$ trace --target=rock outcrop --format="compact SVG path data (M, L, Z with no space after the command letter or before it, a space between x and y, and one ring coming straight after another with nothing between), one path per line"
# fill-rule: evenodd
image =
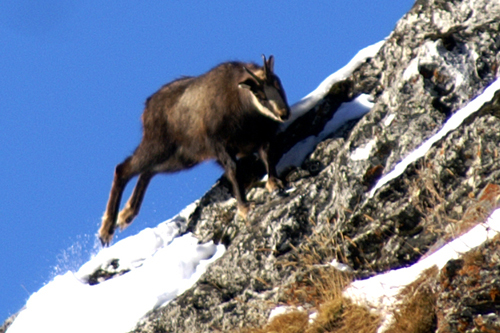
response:
M189 222L189 228L202 242L212 240L227 245L226 254L212 265L193 287L167 305L152 312L133 332L217 332L264 325L272 308L286 302L285 289L299 281L310 268L311 248L315 265L327 264L334 259L351 267L355 279L362 279L393 269L410 265L451 239L484 220L498 204L500 177L500 93L442 139L437 141L425 155L409 165L402 174L374 191L374 185L400 161L438 131L453 114L483 92L498 77L500 60L500 2L485 0L418 0L410 11L401 19L376 56L363 63L348 77L334 84L326 96L278 136L274 145L283 153L307 138L319 134L341 105L363 94L369 94L375 103L370 112L357 121L351 121L319 143L299 167L290 167L283 171L289 190L284 194L270 194L258 184L249 191L248 198L257 204L245 223L236 216L236 202L231 196L229 183L223 178L201 199ZM451 262L429 282L429 288L437 295L430 298L435 308L426 330L442 332L492 332L500 330L499 240L495 238L465 258ZM249 182L262 176L262 167L252 160L243 160L241 164L253 172ZM361 150L366 156L358 157Z
M222 179L202 198L190 221L190 229L202 240L214 239L228 246L225 255L211 266L195 286L166 306L153 312L134 332L174 332L229 331L265 323L272 307L284 301L283 290L298 279L307 268L299 259L313 247L320 265L335 259L352 267L358 279L414 263L425 254L476 223L482 222L496 205L498 197L481 199L482 190L500 182L499 154L500 130L499 94L457 128L432 146L425 156L408 166L402 174L370 195L370 191L381 176L389 172L398 162L439 130L449 117L479 94L497 78L500 61L500 3L486 0L468 1L418 0L410 11L401 19L376 56L366 61L347 78L335 84L325 98L282 133L275 142L284 152L305 138L319 133L341 104L352 100L361 94L369 94L375 103L370 112L357 122L347 124L318 145L300 167L287 169L283 174L290 189L285 196L267 193L262 187L254 187L248 195L257 204L246 223L235 217L236 208L226 181ZM440 332L455 331L450 325L458 325L467 318L469 325L459 332L472 331L473 326L500 327L500 295L498 291L498 265L489 265L498 261L499 242L494 240L473 263L457 262L457 271L474 264L472 273L492 278L473 280L481 285L472 285L467 276L472 272L446 277L450 281L443 287L444 271L435 283L441 285L436 326ZM357 148L369 151L368 158L352 158ZM462 289L472 299L468 301L452 295Z
M235 218L235 203L230 199L229 188L223 178L203 197L190 222L191 230L203 240L214 239L227 245L226 255L210 267L194 287L163 308L154 311L135 332L178 332L223 331L263 324L267 319L271 308L282 301L284 288L298 279L306 268L299 262L304 250L314 248L320 265L335 259L352 267L358 279L413 263L434 248L473 225L484 220L497 203L497 196L492 200L481 200L481 191L500 181L499 157L500 128L499 95L432 147L426 155L410 165L400 176L383 186L370 197L370 191L380 176L390 171L395 164L438 131L449 117L483 91L497 77L500 60L500 3L492 1L419 1L399 22L377 55L364 63L347 78L335 84L325 98L278 137L277 144L285 151L307 137L319 133L341 104L363 94L371 95L375 103L370 112L356 123L350 123L319 144L301 166L283 172L291 190L285 196L273 195L258 187L250 191L249 198L258 204L246 223ZM477 280L483 293L466 292L471 283L462 274L459 280L454 274L439 295L436 330L449 332L453 321L460 323L460 316L469 318L466 331L487 322L492 327L499 327L500 298L488 279ZM484 247L493 250L474 262L474 274L491 276L492 281L498 280L498 266L488 264L499 260L493 253L499 249L497 240ZM352 159L355 149L368 149L370 155L364 159ZM472 300L465 301L450 294L462 289ZM457 270L465 270L461 261ZM481 297L483 302L471 298Z

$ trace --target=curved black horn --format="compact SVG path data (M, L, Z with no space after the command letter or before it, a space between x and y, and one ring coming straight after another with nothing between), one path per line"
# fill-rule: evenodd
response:
M251 71L246 67L244 66L243 68L256 80L259 85L263 85L263 81L258 77Z
M261 56L263 60L263 65L265 77L269 76L268 75L268 64L266 58L264 54L261 55Z
M274 56L272 55L270 55L268 60L267 62L268 68L273 74L274 70Z

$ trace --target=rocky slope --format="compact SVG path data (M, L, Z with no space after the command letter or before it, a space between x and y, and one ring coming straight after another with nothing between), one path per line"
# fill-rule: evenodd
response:
M358 121L351 121L317 145L301 166L286 168L282 174L289 188L286 194L269 194L258 184L250 190L248 196L256 204L246 223L236 217L236 204L230 193L229 183L223 178L201 199L189 222L189 229L202 241L214 240L226 245L227 249L223 257L213 264L193 287L166 306L153 311L133 332L196 332L235 331L244 327L261 326L266 323L272 308L288 301L286 290L300 282L313 264L326 264L335 259L351 267L355 279L363 279L391 269L410 265L445 242L485 219L498 202L500 195L500 169L499 165L500 119L499 93L456 129L434 144L424 157L409 165L401 175L371 193L378 179L392 170L397 163L440 129L449 117L479 94L498 77L500 60L500 2L485 0L446 1L442 0L418 0L408 14L401 19L376 56L361 64L349 77L334 84L325 98L284 130L276 139L275 147L283 153L310 136L319 134L341 105L363 94L369 94L375 103L371 111ZM429 296L426 304L430 317L419 331L459 332L500 331L499 241L495 238L464 258L454 261L428 279L423 288ZM240 162L248 171L248 183L262 175L262 166L251 159ZM315 307L314 300L304 299L303 307Z
M457 129L435 144L426 155L408 167L405 172L370 196L370 190L381 175L390 171L396 163L436 132L451 115L480 93L497 77L500 58L500 3L488 1L436 1L418 1L408 14L402 18L377 55L362 65L348 78L334 85L328 95L276 140L283 151L312 134L318 133L341 104L363 93L372 95L375 104L371 112L356 123L345 127L318 145L301 167L287 170L284 175L291 190L287 196L268 195L262 188L253 188L249 197L258 204L246 224L234 217L235 208L226 184L223 180L203 197L197 210L191 218L191 229L203 240L215 238L228 246L226 254L206 272L197 285L167 306L153 313L135 332L182 332L230 330L266 323L271 308L283 301L283 289L297 281L305 269L300 260L310 248L315 248L319 264L336 259L354 268L356 278L364 278L390 269L412 264L431 249L476 223L482 221L496 203L496 199L486 200L479 195L487 186L500 182L499 156L500 128L498 96ZM435 282L440 289L436 319L431 330L448 331L470 331L481 328L486 320L491 327L499 328L500 297L495 297L495 286L489 279L477 280L485 285L473 285L481 294L468 291L472 283L461 275L448 276L450 282L444 287L442 274ZM486 252L474 265L477 276L489 275L498 280L496 260L490 258L498 248L498 240L484 246ZM367 148L370 152L367 159L352 159L357 148ZM458 290L471 295L468 302L450 294Z
M497 204L498 192L491 193L492 186L500 182L499 154L500 130L499 95L432 147L428 153L411 165L399 176L370 195L370 191L380 176L390 171L395 164L435 133L452 114L478 95L497 77L500 60L500 3L486 0L468 1L419 0L399 22L377 55L364 63L348 78L335 84L325 98L277 137L276 146L284 152L308 136L319 133L341 104L363 94L370 94L376 103L371 111L356 123L350 123L319 144L300 167L287 169L283 174L291 190L284 196L269 194L261 187L252 188L248 197L257 204L247 223L235 218L235 207L226 181L222 178L202 199L190 222L190 229L202 240L214 239L225 244L228 250L219 261L213 264L195 286L167 306L154 311L134 332L177 332L228 331L265 323L272 308L285 301L283 291L298 280L307 268L300 260L314 247L318 265L336 259L353 268L357 279L414 263L429 251L484 219ZM434 290L439 290L435 317L429 330L471 332L486 327L492 331L500 327L500 300L498 282L498 259L499 241L495 240L483 246L473 263L460 261L454 264L454 273L441 272L433 283ZM464 270L466 265L474 265L473 274L492 277L469 281L470 270ZM370 155L364 159L352 158L357 148L366 148ZM469 295L468 300L461 299L460 294Z

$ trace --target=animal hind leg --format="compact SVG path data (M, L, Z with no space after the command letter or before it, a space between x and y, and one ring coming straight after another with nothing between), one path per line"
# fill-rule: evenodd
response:
M172 159L172 152L159 145L148 146L146 142L139 147L134 154L138 164L140 164L139 169L141 169L137 183L128 201L118 215L117 221L117 225L122 230L128 227L139 213L147 188L152 178L159 172L171 172L183 169L173 162L176 158ZM159 150L155 148L161 147L163 148Z
M122 230L129 226L138 214L144 197L145 193L150 181L155 174L151 172L145 172L140 174L136 185L133 192L124 208L119 212L117 224L120 228Z
M238 213L242 218L246 220L248 214L252 206L252 205L247 202L246 199L244 187L241 177L237 177L237 167L236 158L229 153L223 149L218 150L218 160L223 166L225 170L226 175L232 184L233 188L233 192L235 197L237 201Z
M129 157L122 163L117 165L115 169L114 176L108 201L105 212L102 218L102 222L99 231L99 237L103 246L109 245L112 239L116 226L116 218L123 191L127 183L134 175L138 173L133 167L133 156Z
M133 155L129 157L115 168L115 173L105 213L102 218L102 223L99 232L99 237L103 246L108 246L111 242L116 227L117 217L122 195L125 187L131 178L151 168L154 162L150 155L143 153L147 150L142 149L142 141L141 144L136 150Z

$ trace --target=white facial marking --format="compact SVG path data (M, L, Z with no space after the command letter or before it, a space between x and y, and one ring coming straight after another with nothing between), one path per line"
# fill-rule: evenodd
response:
M279 122L283 122L283 120L279 118L270 110L261 104L256 96L252 93L251 92L252 102L259 112L268 117L274 120ZM270 104L276 109L276 105L274 101L270 101Z

